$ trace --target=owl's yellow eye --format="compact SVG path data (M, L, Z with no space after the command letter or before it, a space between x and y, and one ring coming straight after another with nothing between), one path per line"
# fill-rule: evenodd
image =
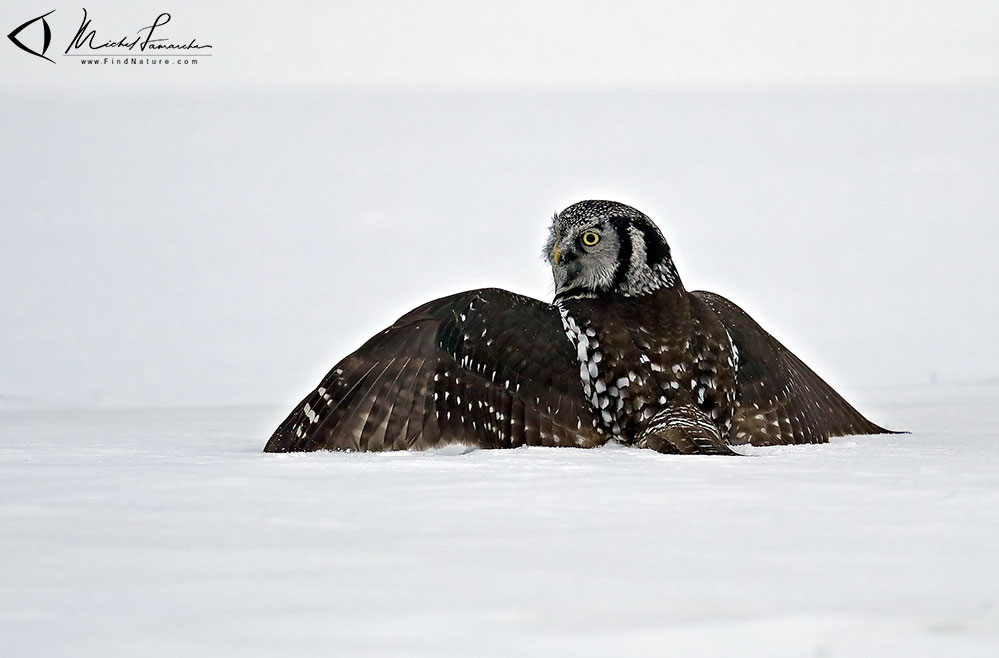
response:
M600 241L600 236L598 232L592 231L588 231L582 234L582 241L584 245L588 246L592 246L596 245Z

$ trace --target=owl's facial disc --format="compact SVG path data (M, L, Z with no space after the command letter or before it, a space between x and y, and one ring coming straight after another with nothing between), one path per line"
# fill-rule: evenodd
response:
M557 238L551 252L551 263L555 286L556 297L586 296L611 289L614 281L620 249L619 237L612 227L600 221L574 227Z

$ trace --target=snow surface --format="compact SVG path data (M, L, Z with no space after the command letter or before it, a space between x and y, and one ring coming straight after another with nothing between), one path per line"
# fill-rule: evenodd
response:
M0 644L8 656L177 656L181 655L474 656L738 655L743 656L995 656L999 650L999 442L995 438L997 386L935 386L880 391L884 406L865 410L877 421L915 431L912 435L840 438L828 445L758 449L743 458L671 456L621 447L380 454L329 453L266 455L259 450L287 409L253 407L80 411L5 411L0 415Z

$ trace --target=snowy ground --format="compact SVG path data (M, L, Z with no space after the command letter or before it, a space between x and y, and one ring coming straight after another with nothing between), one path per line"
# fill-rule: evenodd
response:
M999 652L999 442L995 438L997 386L983 385L882 390L883 406L864 410L888 425L916 430L910 436L839 438L830 445L763 449L746 458L668 456L621 447L432 453L263 455L265 437L287 409L254 407L168 410L8 411L0 413L0 645L9 656L331 655L484 656L532 655L993 656Z

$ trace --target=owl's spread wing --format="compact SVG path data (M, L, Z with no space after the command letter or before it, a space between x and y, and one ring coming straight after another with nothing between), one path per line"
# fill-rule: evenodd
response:
M455 442L487 448L516 447L522 445L564 445L593 446L603 442L588 404L583 399L575 351L565 335L560 315L551 305L499 289L479 289L439 299L412 310L337 364L276 430L265 447L266 452L329 450L394 450L423 449Z
M750 443L754 445L825 443L832 436L891 433L866 419L813 371L758 324L738 306L725 298L711 292L695 291L695 295L706 303L723 323L738 351L737 393L736 400L738 405L729 438L732 443Z

